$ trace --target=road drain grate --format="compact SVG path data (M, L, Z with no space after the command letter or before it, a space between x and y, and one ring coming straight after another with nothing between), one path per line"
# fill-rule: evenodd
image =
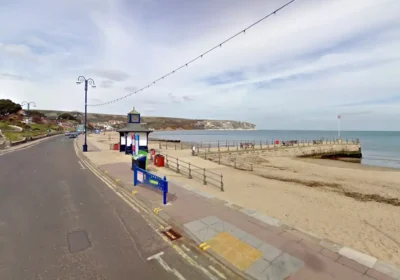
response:
M172 241L174 241L182 237L179 233L176 232L172 229L170 229L166 231L161 232L166 236Z

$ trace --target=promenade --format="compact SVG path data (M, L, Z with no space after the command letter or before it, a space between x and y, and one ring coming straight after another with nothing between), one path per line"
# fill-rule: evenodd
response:
M378 258L354 250L361 250L335 240L335 235L343 236L343 232L356 238L360 236L360 231L364 231L364 242L369 238L374 243L374 234L368 235L372 230L364 225L361 229L349 225L351 222L359 224L360 215L366 215L368 204L337 194L288 182L263 178L256 174L238 170L197 157L193 157L190 150L160 150L156 143L150 144L150 148L154 148L163 153L216 173L223 175L225 192L212 185L205 185L199 180L191 179L170 169L156 167L149 163L149 171L162 176L166 176L169 182L168 206L162 206L160 193L147 186L133 187L133 175L131 169L131 157L110 149L108 145L116 139L108 135L90 135L88 138L89 152L84 154L92 163L122 186L134 192L134 197L151 209L156 209L157 214L182 233L196 242L200 247L245 276L259 279L400 279L400 270ZM342 209L340 204L343 199L353 205L353 210L358 216ZM346 217L344 224L336 223L337 219L328 215L329 211L336 211L334 215ZM380 207L392 209L392 205L380 205ZM82 139L78 138L78 146L82 145ZM319 221L323 225L322 230L318 225ZM352 222L347 216L354 217Z

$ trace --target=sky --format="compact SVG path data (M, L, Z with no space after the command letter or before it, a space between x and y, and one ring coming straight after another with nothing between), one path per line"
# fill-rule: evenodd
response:
M338 126L337 115L341 115L341 129L346 130L399 130L400 124L400 0L295 0L292 4L191 64L144 90L113 103L102 106L90 106L119 98L142 88L208 50L288 2L284 0L211 0L195 1L173 0L85 0L49 1L0 0L0 98L9 98L16 102L34 101L38 109L71 110L84 111L84 85L75 83L79 75L95 80L96 87L88 90L88 112L97 113L125 114L134 107L145 116L159 116L247 121L256 124L258 129L313 129L336 130Z

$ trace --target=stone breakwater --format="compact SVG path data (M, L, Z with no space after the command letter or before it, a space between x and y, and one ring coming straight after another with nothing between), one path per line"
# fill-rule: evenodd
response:
M206 154L221 153L250 153L254 151L260 152L266 156L291 157L309 157L318 158L341 157L362 158L361 145L358 143L336 142L334 143L325 143L321 144L303 143L290 146L274 145L265 145L261 146L255 145L250 148L229 147L209 148L199 148L199 153L201 154L208 153Z
M335 143L314 144L308 143L304 145L290 146L283 146L279 145L271 146L263 146L262 148L255 146L249 149L227 148L220 148L200 149L198 155L203 158L221 164L233 167L237 169L253 171L253 168L262 166L269 163L267 162L272 158L293 158L297 157L320 158L329 158L334 159L353 158L360 159L362 156L360 143L335 142Z

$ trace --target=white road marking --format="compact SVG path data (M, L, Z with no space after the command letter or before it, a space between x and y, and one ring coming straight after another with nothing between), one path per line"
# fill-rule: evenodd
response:
M172 269L161 257L157 257L155 258L166 271L171 272L180 280L185 280L185 279L176 269Z
M158 253L151 256L147 258L147 260L151 260L158 257L162 256L164 254L165 253L163 252L162 251Z
M137 212L139 213L141 211L135 206L120 193L118 192L115 193L122 199L132 208Z
M84 165L79 161L78 160L79 165L80 163L81 169L86 169Z
M219 271L211 265L209 265L209 269L211 270L221 278L223 279L227 279L224 274Z
M182 248L188 252L191 250L188 248L183 244L182 245L181 244Z

